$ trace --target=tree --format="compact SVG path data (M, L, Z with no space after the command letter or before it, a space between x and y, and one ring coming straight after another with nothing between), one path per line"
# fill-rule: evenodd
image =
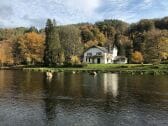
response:
M91 42L95 44L93 45L97 45L97 44L102 46L106 44L107 40L104 34L101 32L100 31L96 26L89 24L91 25L85 24L87 25L82 26L79 28L81 31L81 40L85 45L85 47L90 47L91 43L90 45Z
M152 20L144 19L140 21L139 21L137 25L137 30L141 32L153 30L155 27L154 21Z
M145 51L144 55L145 57L145 61L148 63L160 63L162 59L162 55L163 53L167 53L168 47L167 43L168 44L167 40L168 38L168 34L162 31L158 30L154 30L147 32L145 35Z
M89 41L94 39L94 35L93 34L90 30L86 29L84 30L82 30L81 33L81 37L84 43L88 42Z
M38 29L35 27L34 26L30 27L27 31L24 32L28 33L30 32L34 32L38 33Z
M0 44L0 66L3 66L4 62L5 64L5 59L4 48L2 44Z
M168 37L162 36L159 40L159 45L158 45L160 49L159 51L160 51L161 60L167 60L168 58Z
M103 33L100 33L96 35L96 39L98 43L98 44L103 46L106 42L106 39Z
M93 46L98 45L98 42L95 40L91 41L93 40L88 41L85 45L84 43L84 46L85 50L86 49Z
M78 56L71 56L71 61L69 62L73 65L81 64L80 59Z
M118 33L118 34L115 35L115 40L114 44L118 47L119 51L118 54L124 56L126 55L126 49L130 48L128 47L133 45L132 44L132 43L128 36L123 35Z
M114 28L117 33L124 33L128 27L128 24L127 23L120 20L103 20L105 21L98 22L97 21L95 25L101 30L99 31L103 31L103 33L109 37L110 37L110 35L114 34L112 32L114 31L112 29Z
M155 24L155 27L162 30L164 29L168 29L168 17L165 17L161 19L156 19L154 20Z
M144 51L144 42L145 38L144 33L136 33L135 35L134 33L134 38L131 39L133 39L133 43L134 51L138 51L142 53L143 55Z
M44 65L46 66L50 66L59 64L60 62L59 57L60 59L61 53L61 47L59 35L58 28L57 29L55 20L51 21L51 19L48 19L46 25L45 32L46 36L45 43L44 60Z
M143 63L143 57L141 53L142 52L135 51L132 55L132 62L135 63Z
M34 32L30 32L18 37L16 43L13 53L15 54L15 58L18 58L19 55L20 61L20 62L24 62L28 64L33 64L42 62L44 46L44 36L41 35Z
M0 41L0 64L1 66L5 65L9 65L13 64L14 60L13 61L12 48L12 42L11 41L3 40L5 41Z
M106 39L106 41L107 43L112 45L116 40L115 41L116 35L117 34L123 34L127 31L128 25L128 24L122 21L118 20L103 20L105 21L97 22L96 21L95 26L99 28L100 32L102 32L104 35Z
M72 55L73 56L79 56L81 55L83 51L83 47L81 41L80 34L80 30L74 26L71 25L65 26L60 27L59 33L61 45L63 50L64 50L65 59L68 63L69 61Z

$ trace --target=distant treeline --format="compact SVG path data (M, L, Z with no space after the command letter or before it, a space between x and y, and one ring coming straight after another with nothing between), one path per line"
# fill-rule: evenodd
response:
M114 44L118 47L119 51L118 53L119 55L128 57L129 63L166 63L168 59L168 17L160 19L145 19L141 20L137 23L129 24L120 20L106 20L98 22L94 24L87 23L83 23L70 25L57 26L55 20L48 19L45 28L39 30L34 27L27 28L23 27L7 29L0 29L0 65L17 65L21 64L38 65L53 66L63 64L80 64L82 55L84 50L94 45L105 46L113 46Z

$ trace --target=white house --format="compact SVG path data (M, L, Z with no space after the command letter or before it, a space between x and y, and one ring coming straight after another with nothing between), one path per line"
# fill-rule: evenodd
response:
M116 54L118 54L118 50L116 46L114 45L112 49L110 48L106 49L108 48L97 46L93 46L87 49L84 53L83 62L95 64L101 64L116 63L127 63L127 58L122 56L122 59L119 58L121 57Z

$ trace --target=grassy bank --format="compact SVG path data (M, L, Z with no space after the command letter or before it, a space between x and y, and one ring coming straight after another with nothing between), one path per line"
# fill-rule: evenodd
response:
M21 70L29 66L23 65L18 65L16 66L0 66L0 70Z
M120 73L129 74L138 74L145 75L143 74L160 75L168 75L168 65L164 64L158 65L146 64L140 65L142 64L88 64L87 66L83 67L65 67L49 68L45 67L41 68L24 68L24 70L39 71L44 72L50 70L48 71L57 72L66 72L70 71L85 72L89 71L104 72Z

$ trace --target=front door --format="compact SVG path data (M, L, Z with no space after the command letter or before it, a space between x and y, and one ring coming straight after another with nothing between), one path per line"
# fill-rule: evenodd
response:
M97 63L100 64L100 58L97 58Z

